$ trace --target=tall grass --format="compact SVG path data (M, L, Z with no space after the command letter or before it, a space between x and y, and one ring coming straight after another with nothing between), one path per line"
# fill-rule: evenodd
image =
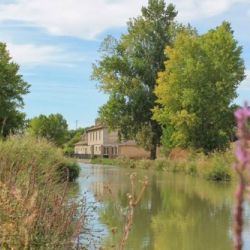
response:
M184 173L189 175L198 176L204 178L208 180L219 181L227 181L231 180L234 176L232 169L232 165L234 161L234 156L231 148L225 152L215 152L209 155L204 154L199 152L190 151L182 152L178 151L167 156L154 160L150 160L144 159L140 160L120 159L93 159L91 162L94 164L115 165L117 166L135 168L152 169L177 173L178 172Z
M46 141L42 139L38 140L30 137L11 137L10 139L0 142L0 221L0 249L73 249L81 227L83 216L79 214L79 205L69 199L68 192L68 180L76 177L79 170L77 165L70 163L68 159L64 158L62 152Z

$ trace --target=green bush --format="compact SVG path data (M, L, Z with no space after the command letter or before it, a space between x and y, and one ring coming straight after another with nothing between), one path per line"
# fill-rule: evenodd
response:
M0 142L0 219L1 223L0 232L0 242L5 249L74 249L74 243L79 233L82 226L82 221L78 202L73 202L69 195L69 186L67 182L63 182L69 175L69 180L75 179L79 173L79 166L63 157L62 152L45 140L41 139L35 139L31 137L22 137L16 136Z
M155 170L156 169L160 171L163 171L166 167L166 162L167 161L163 160L156 159L154 163Z
M205 167L204 173L203 175L206 179L210 180L219 181L226 181L231 180L232 176L232 167L230 163L228 163L227 159L221 155L221 156L217 154L216 155L212 155L209 159L207 164Z
M57 172L58 170L59 174L61 177L60 179L63 181L65 181L67 180L71 182L75 180L79 175L80 171L79 165L75 162L70 160L71 161L66 161L59 164L57 168Z
M143 169L148 169L153 166L154 162L150 160L146 160L145 159L137 161L135 165L137 165L135 166Z
M74 180L79 174L80 168L77 163L64 157L61 149L57 148L51 143L44 139L37 139L31 136L14 136L5 141L0 141L0 159L3 164L3 162L8 166L12 166L12 171L17 171L20 166L29 164L36 165L37 170L40 177L49 173L50 177L59 181L67 180L67 175L69 174L70 180ZM2 170L4 169L0 169L0 175Z

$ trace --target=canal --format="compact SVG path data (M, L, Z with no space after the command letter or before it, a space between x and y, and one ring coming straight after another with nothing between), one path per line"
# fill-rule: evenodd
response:
M86 197L88 219L82 239L87 245L87 249L97 249L101 246L105 249L118 249L118 248L126 218L128 203L127 194L131 192L131 186L129 177L132 172L136 172L137 178L137 193L142 185L141 181L146 174L149 180L149 185L140 204L136 207L133 225L126 245L126 249L137 250L141 249L154 250L224 250L233 249L232 228L232 216L234 184L209 182L195 177L177 174L145 170L126 169L112 166L105 166L86 164L81 163L81 173L78 180L79 186L79 192L78 197ZM250 226L249 222L250 216L248 205L245 205L244 249L250 249Z

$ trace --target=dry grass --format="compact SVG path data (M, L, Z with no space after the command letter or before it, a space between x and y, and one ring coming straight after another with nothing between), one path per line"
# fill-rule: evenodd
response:
M144 179L143 184L138 196L137 196L135 192L135 188L136 182L135 183L136 175L137 174L133 173L130 175L131 189L131 193L127 194L128 198L128 210L126 220L126 225L125 223L123 234L120 243L119 250L124 250L127 241L133 224L134 218L134 211L136 207L140 202L145 191L148 185L148 180L145 176L145 181Z
M0 142L0 225L0 248L7 249L73 249L81 228L84 216L79 214L79 204L70 200L68 194L68 181L61 182L60 170L58 173L58 167L65 160L59 150L55 148L44 140L38 140L28 137L14 137L4 142ZM69 170L67 169L68 175L69 177Z

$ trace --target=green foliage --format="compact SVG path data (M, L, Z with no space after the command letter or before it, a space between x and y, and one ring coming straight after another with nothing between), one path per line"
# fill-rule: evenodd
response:
M220 181L227 181L231 179L231 175L230 170L228 167L228 166L217 164L213 167L213 168L206 172L204 176L205 176L205 178L209 180Z
M140 16L129 20L128 25L128 32L122 36L119 41L109 36L104 41L101 49L102 55L101 59L93 68L93 79L100 82L100 89L110 96L108 101L100 110L100 116L103 122L108 125L111 129L118 129L124 139L134 139L146 149L151 149L151 157L155 159L156 151L156 146L159 142L161 134L161 128L156 122L152 120L152 109L155 105L155 98L154 90L156 82L157 72L164 70L164 62L166 58L164 54L164 50L166 46L172 44L173 36L174 19L177 14L172 4L166 6L164 0L148 0L148 7L143 7Z
M65 161L59 164L57 168L57 172L59 173L60 179L60 180L64 181L68 181L67 180L71 182L75 180L79 175L80 173L80 169L78 163L71 160L65 160Z
M24 81L19 73L19 66L11 60L11 58L5 44L0 42L0 136L4 137L11 133L15 133L16 132L22 130L25 122L25 114L19 111L23 108L24 103L23 102L23 95L28 94L29 85Z
M92 164L111 165L121 167L128 168L151 169L161 171L165 171L175 173L181 173L194 176L200 177L208 180L219 181L230 181L234 177L232 169L232 165L235 160L231 149L224 152L215 152L212 154L206 155L201 152L191 151L185 158L171 159L170 157L166 157L153 160L148 160L144 159L140 160L132 160L119 158L115 159L105 159L99 158L90 160Z
M191 147L197 149L201 148L206 152L212 151L217 149L222 150L228 146L230 137L232 137L234 124L233 113L234 107L230 105L237 95L236 90L239 84L244 78L244 64L241 55L242 49L237 44L229 23L224 22L223 24L201 36L187 30L182 32L177 35L173 48L167 47L165 52L169 59L165 63L165 71L159 73L155 93L158 97L157 102L159 106L154 108L154 119L161 123L165 131L162 141L166 148L171 148L177 146L186 148Z
M152 167L154 163L154 161L146 159L141 159L143 160L140 160L136 162L136 166L137 168L148 169L152 168Z
M118 163L117 159L101 158L93 158L92 160L91 158L91 163L93 164L108 165L118 165Z
M64 157L61 150L49 143L44 139L36 139L33 137L19 137L15 136L4 141L0 141L0 211L0 219L1 223L0 232L0 242L6 246L6 249L74 249L74 243L78 234L79 228L82 222L78 219L79 213L79 204L75 203L68 195L68 184L62 181L67 179L72 180L76 178L79 171L79 166Z
M150 165L150 168L152 168L152 167L159 171L164 171L166 168L166 161L163 159L157 159L153 161L152 161Z
M29 164L32 158L37 165L39 172L36 173L41 176L44 174L50 173L52 179L60 182L65 180L69 177L71 181L78 177L80 168L75 162L64 157L61 149L56 147L50 143L48 143L46 139L35 139L34 137L28 136L24 137L20 136L14 136L9 138L5 141L0 141L0 160L2 164L11 165L12 163L12 171L18 171L19 164L25 166ZM0 174L4 170L0 168Z
M28 130L32 135L39 137L43 137L59 146L61 146L66 142L67 138L67 130L68 126L66 121L61 114L50 114L49 116L41 115L32 119L31 119Z
M232 153L228 151L223 154L221 154L217 152L210 155L207 159L207 163L204 164L203 169L201 169L201 174L202 172L203 177L209 180L220 181L227 181L232 179L232 165L235 160Z
M80 141L81 137L84 133L85 129L83 128L78 128L80 129L73 130L69 130L67 134L67 141L63 146L63 150L64 154L68 156L72 156L74 153L74 145L78 142Z
M191 163L187 165L187 172L186 170L187 174L191 175L195 175L193 176L197 175L197 167L195 163L196 162L191 162ZM229 167L227 166L226 166L227 168Z
M164 126L163 129L162 138L161 136L162 149L161 147L162 152L164 155L168 155L170 151L174 146L175 145L172 138L172 135L174 131L174 128L170 125L166 126Z

